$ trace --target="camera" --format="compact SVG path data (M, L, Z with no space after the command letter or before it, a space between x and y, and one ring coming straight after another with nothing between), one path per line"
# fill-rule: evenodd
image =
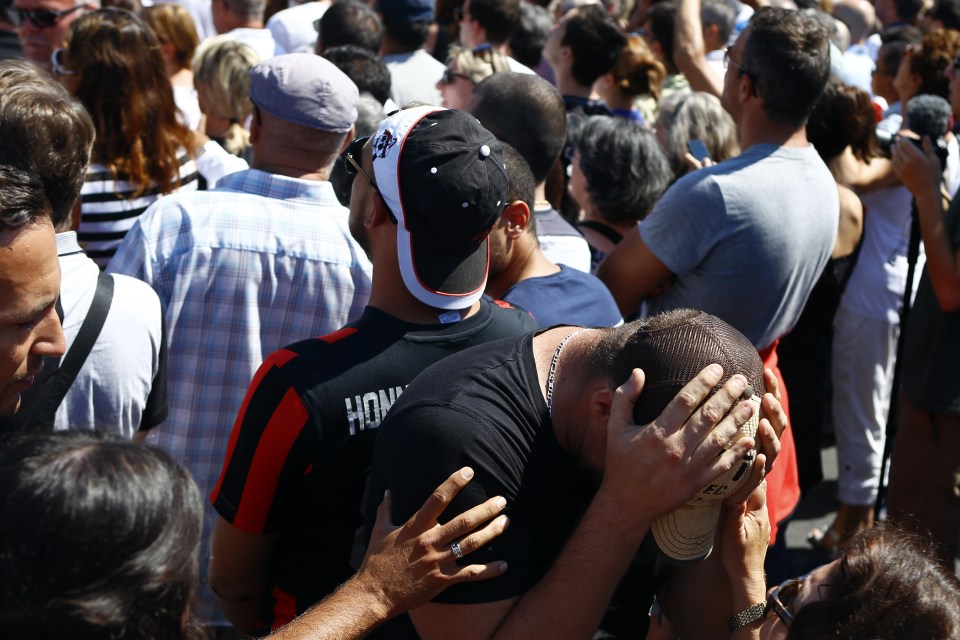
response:
M877 140L881 150L884 155L889 158L892 154L892 145L900 139L911 141L918 148L923 151L922 139L905 136L882 129L878 128L876 132ZM939 137L932 141L935 153L940 160L941 170L945 170L948 154L948 147L944 137Z

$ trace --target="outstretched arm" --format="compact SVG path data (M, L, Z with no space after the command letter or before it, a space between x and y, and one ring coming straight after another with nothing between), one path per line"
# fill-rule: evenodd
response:
M690 84L692 90L709 93L719 98L723 91L723 78L718 76L706 59L706 49L702 33L701 0L678 0L675 24L673 60Z
M507 505L503 497L495 497L459 515L441 527L436 521L454 497L473 478L473 471L466 467L454 473L427 499L422 508L399 528L390 523L390 500L388 492L379 508L370 545L360 571L332 594L301 616L270 636L270 640L346 640L363 637L378 625L399 614L420 606L454 583L494 578L507 570L506 562L498 562L482 565L458 566L451 546L452 542L458 542L463 557L486 545L504 531L508 523L506 516L497 517L479 530L474 529L498 514Z
M903 183L913 194L916 200L922 238L926 254L926 269L941 309L947 313L960 309L960 256L946 223L940 191L941 168L928 137L924 137L922 151L909 141L899 140L893 146L893 166Z

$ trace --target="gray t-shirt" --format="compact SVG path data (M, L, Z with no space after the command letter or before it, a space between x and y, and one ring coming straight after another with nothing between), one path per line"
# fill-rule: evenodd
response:
M761 350L792 329L833 249L839 222L838 192L834 180L813 147L790 148L769 144L756 144L737 157L684 176L667 191L648 217L640 223L639 232L646 245L676 276L669 287L646 302L650 314L683 307L696 308L718 316L746 335Z

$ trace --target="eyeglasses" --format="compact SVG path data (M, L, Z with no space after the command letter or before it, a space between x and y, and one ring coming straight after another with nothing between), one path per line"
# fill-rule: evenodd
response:
M750 75L749 71L746 67L732 59L730 54L732 47L727 47L724 49L723 62L723 66L724 70L728 69L729 65L732 64L740 69L741 73L748 75Z
M51 70L53 74L59 76L74 75L75 72L63 66L61 59L64 49L62 48L56 48L51 55Z
M39 29L46 29L54 26L60 22L65 16L81 9L85 9L87 4L80 4L64 10L39 9L29 10L13 7L8 8L7 14L11 22L17 26L21 26L26 19Z
M441 79L441 83L445 85L451 85L455 83L457 78L462 78L468 80L470 80L469 76L456 72L455 72L448 68L446 68L443 74Z
M802 585L810 575L809 573L797 578L788 579L770 591L767 597L767 603L765 611L765 617L771 610L778 616L785 626L789 627L795 618L796 612L793 606L800 591Z

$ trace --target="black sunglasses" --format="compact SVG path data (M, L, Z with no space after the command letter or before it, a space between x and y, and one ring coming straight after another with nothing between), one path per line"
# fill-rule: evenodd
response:
M346 161L344 167L347 173L352 176L362 175L375 190L377 187L373 180L367 172L362 168L361 161L361 152L364 145L369 140L371 136L363 136L354 139L342 155Z
M14 25L21 26L26 19L36 27L42 29L53 27L65 16L78 10L87 8L87 4L79 4L64 10L37 9L31 10L23 9L15 7L9 7L7 13L10 20Z
M457 78L462 78L468 80L470 80L469 76L453 71L446 67L443 74L441 79L441 83L445 85L451 85L455 83Z

